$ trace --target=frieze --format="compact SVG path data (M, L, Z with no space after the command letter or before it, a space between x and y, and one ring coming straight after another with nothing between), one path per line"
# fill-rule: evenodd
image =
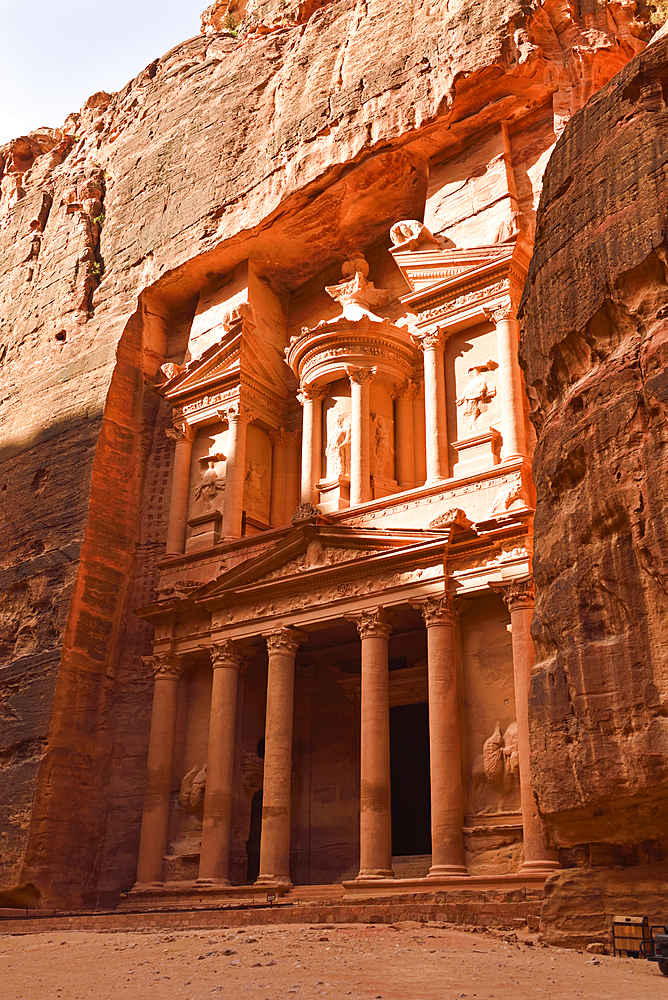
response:
M417 500L385 507L377 511L373 511L355 518L345 520L346 526L357 526L365 524L371 519L388 516L452 498L483 490L498 488L516 479L515 475L508 475L471 483L428 497L424 497Z
M443 300L435 306L416 311L420 321L426 321L441 316L465 306L485 299L497 294L509 291L510 283L507 278L489 285L485 285Z

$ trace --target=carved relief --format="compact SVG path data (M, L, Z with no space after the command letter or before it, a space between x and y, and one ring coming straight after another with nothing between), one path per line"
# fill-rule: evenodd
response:
M512 722L503 733L498 721L493 733L483 744L482 753L473 764L469 792L469 810L474 813L484 813L513 812L519 810L519 760L516 722Z
M244 499L247 509L262 516L264 514L268 500L267 490L262 481L266 472L266 467L254 461L246 459L246 472L244 484Z
M295 527L307 524L315 524L320 516L320 512L316 506L309 502L299 504L290 519L292 525Z
M371 473L392 479L394 475L394 455L393 422L379 413L371 413Z
M351 438L350 419L346 413L341 412L337 414L333 430L329 433L325 447L326 469L326 479L332 479L350 474L350 442Z
M220 453L203 457L200 461L203 468L200 483L195 490L195 499L204 501L208 504L214 503L217 498L218 494L224 490L225 484L224 478L218 475L216 468L216 464L221 461L225 460L225 456Z
M523 486L520 479L505 486L500 490L495 495L490 506L489 515L490 518L499 513L503 513L511 508L516 501L520 501L523 506L527 506Z
M207 766L201 767L197 763L184 777L181 783L178 801L180 806L188 813L201 819L203 812L205 794Z
M419 244L430 244L435 247L440 248L439 242L427 228L425 225L416 220L403 220L394 224L390 230L390 237L391 241L394 246L399 246L409 241L409 249L416 249Z
M472 527L472 522L469 520L464 511L458 508L454 508L445 512L430 522L429 527L436 528L442 528L451 527L455 525L467 529Z
M486 412L491 401L496 395L497 390L490 377L489 373L495 370L499 365L491 359L485 362L471 366L468 370L469 377L461 397L456 402L458 406L463 406L463 413L468 419L469 429L474 430L479 417Z

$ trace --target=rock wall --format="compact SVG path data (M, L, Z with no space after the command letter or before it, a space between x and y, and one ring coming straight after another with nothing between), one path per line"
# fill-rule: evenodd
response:
M666 469L668 465L668 343L666 337L668 285L666 172L668 168L668 39L658 37L570 121L552 155L545 177L538 216L535 251L521 309L523 366L533 394L538 441L534 461L537 500L534 565L537 599L534 627L537 656L530 696L533 786L553 840L562 847L562 862L575 867L655 864L666 860L668 820L668 517L666 513ZM554 880L568 898L586 897L588 883L565 873ZM646 912L640 890L649 870L636 868L636 905ZM632 877L616 899L627 901ZM613 879L605 889L613 899Z
M141 660L150 636L130 611L147 600L166 535L161 500L169 494L169 451L164 433L169 415L151 390L161 363L182 360L199 290L248 258L277 296L284 296L355 249L373 246L399 217L422 217L430 168L444 170L449 157L456 159L463 214L453 224L472 219L471 246L531 230L540 175L551 145L567 117L645 45L646 27L635 18L636 3L588 0L579 16L565 0L421 3L339 0L325 5L257 4L238 41L208 17L206 34L185 42L146 68L117 95L95 94L61 129L36 132L0 148L0 359L0 492L5 520L0 615L2 626L0 784L0 892L4 901L81 905L112 898L134 878L152 683ZM486 161L466 162L467 146L497 127L502 151L512 145L508 129L525 119L515 173L509 169L503 212L494 185L485 187Z

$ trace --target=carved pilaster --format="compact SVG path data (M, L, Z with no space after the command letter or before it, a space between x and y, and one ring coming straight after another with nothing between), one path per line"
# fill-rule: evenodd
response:
M378 637L383 638L388 638L392 630L392 624L387 620L385 611L381 606L376 608L367 610L344 616L346 620L353 622L356 626L361 639Z
M235 642L229 639L213 643L209 648L211 663L214 670L218 668L232 668L238 670L242 668L243 658L239 652Z
M450 594L446 594L441 597L431 597L416 601L411 601L410 605L420 611L423 617L427 628L434 625L442 625L442 624L454 626L456 622L457 612L455 600Z
M516 610L525 609L533 610L535 603L535 595L533 578L522 581L515 581L500 585L495 585L491 588L495 591L502 594L504 601L510 613Z
M151 667L156 680L169 677L179 678L183 671L182 660L180 656L172 653L157 653L150 656L145 656L141 659L146 665Z
M290 628L281 628L274 631L264 634L269 654L276 653L282 653L294 655L305 637L304 633Z

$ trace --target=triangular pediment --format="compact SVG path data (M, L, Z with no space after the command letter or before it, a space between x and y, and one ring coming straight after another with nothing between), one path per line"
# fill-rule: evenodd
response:
M233 592L272 584L292 586L298 583L301 589L305 584L305 580L356 564L366 565L370 559L413 545L433 542L438 534L418 530L406 532L377 531L330 526L309 525L295 529L268 551L224 572L215 580L203 587L195 596L198 601L215 600Z
M511 260L514 248L513 243L467 249L453 248L449 249L433 248L410 250L400 248L390 251L411 289L411 294L403 297L401 301L411 301L413 295L457 283L474 275L496 267Z
M275 396L284 397L287 393L285 381L279 373L267 350L251 325L238 323L217 343L208 348L202 355L189 363L184 370L177 374L160 388L161 394L173 402L200 397L233 386L238 386L242 381L253 384Z

